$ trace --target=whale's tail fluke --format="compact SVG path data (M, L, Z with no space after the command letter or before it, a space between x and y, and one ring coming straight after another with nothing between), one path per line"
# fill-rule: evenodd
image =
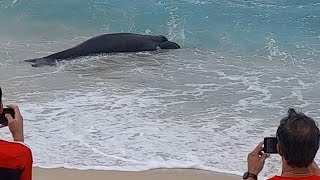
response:
M50 65L52 66L56 65L56 60L51 59L47 58L37 58L33 59L28 59L23 61L27 62L31 62L33 64L30 64L34 67L37 67L46 65Z

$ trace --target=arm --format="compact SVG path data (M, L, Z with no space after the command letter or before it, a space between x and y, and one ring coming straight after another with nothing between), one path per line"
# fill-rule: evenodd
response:
M13 118L10 114L6 114L5 117L7 118L8 122L8 126L14 140L15 141L20 142L24 142L23 122L23 118L18 107L19 106L13 105L7 105L8 107L13 109L15 114L15 118L13 120Z
M24 144L24 140L23 123L23 118L17 105L6 105L9 107L13 109L15 113L15 117L14 120L10 114L6 114L6 118L8 119L8 126L13 138L15 142L20 143L23 145L17 146L20 154L21 154L20 162L22 166L23 164L24 169L21 175L21 176L20 180L32 180L32 172L33 158L32 153L30 148Z
M266 158L269 157L269 154L263 153L263 142L262 142L250 153L249 154L247 158L248 172L253 174L257 176L261 171L263 168L265 161ZM255 179L250 177L245 180L255 180Z

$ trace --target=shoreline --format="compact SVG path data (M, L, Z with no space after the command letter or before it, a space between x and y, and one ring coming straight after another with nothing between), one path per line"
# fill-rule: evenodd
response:
M86 180L88 179L93 180L103 180L107 179L120 180L139 180L143 179L148 180L160 180L164 179L169 180L210 180L214 179L227 180L238 180L242 178L241 176L225 173L216 172L204 170L192 169L165 169L163 168L144 171L124 171L102 170L80 170L76 169L56 168L43 168L33 167L33 180L53 180L57 179L62 180L71 180L69 179Z

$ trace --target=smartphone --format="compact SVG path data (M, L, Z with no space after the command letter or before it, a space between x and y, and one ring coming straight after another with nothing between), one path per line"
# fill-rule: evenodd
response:
M278 153L277 150L277 138L275 137L267 137L265 138L264 139L264 153L274 153L272 154Z
M14 116L15 114L13 109L11 108L3 108L3 111L0 115L0 124L7 126L8 125L8 121L5 116L5 114L9 114L14 118L15 118Z

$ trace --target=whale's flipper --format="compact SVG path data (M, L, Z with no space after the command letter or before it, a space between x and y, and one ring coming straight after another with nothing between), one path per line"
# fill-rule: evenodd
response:
M47 65L53 66L57 65L56 60L47 58L38 58L34 59L28 59L23 61L28 62L32 62L32 64L30 64L34 67L37 67Z
M26 62L34 62L38 59L26 59L28 60L23 60Z

